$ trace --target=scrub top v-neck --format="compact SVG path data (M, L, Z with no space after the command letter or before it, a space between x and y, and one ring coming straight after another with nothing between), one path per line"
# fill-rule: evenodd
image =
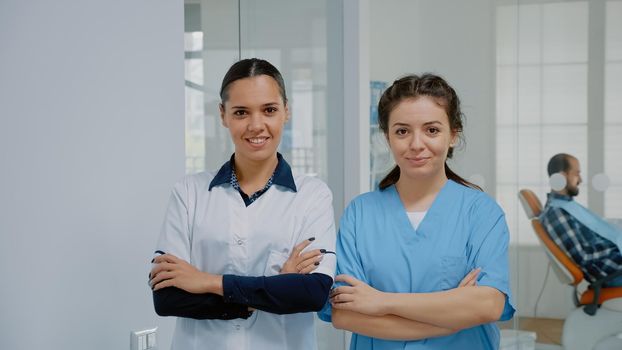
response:
M477 285L494 287L506 295L506 303L501 320L510 319L514 312L510 295L507 253L509 234L503 212L493 199L484 193L448 180L440 191L417 229L412 227L395 186L361 195L355 198L346 209L342 217L337 238L337 273L350 275L381 291L403 293L426 293L456 288L463 277L474 268L481 267ZM499 347L499 329L493 324L485 324L460 331L452 335L415 341L390 341L352 334L351 349L493 349ZM323 320L330 321L330 303L318 314Z

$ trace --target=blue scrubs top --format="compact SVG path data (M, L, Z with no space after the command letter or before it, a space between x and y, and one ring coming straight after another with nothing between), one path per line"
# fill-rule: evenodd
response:
M337 241L337 273L351 275L381 291L403 293L423 293L440 291L455 288L466 274L476 267L482 268L476 284L496 288L506 295L505 307L500 320L512 319L515 309L511 302L507 254L509 235L504 213L494 200L484 193L448 180L435 199L417 230L412 227L404 207L394 186L360 195L351 202L342 216ZM446 336L413 341L392 341L373 338L353 333L350 350L372 349L376 350L395 349L499 349L499 328L494 324L483 324ZM331 322L331 308L328 302L324 309L318 313L322 320Z

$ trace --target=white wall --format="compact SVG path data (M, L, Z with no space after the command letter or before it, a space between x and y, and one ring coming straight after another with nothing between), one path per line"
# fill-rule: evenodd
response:
M396 78L409 73L431 72L442 75L457 90L466 118L465 130L466 148L455 153L452 169L467 179L477 173L484 178L486 191L494 196L495 170L494 164L495 154L495 81L494 0L457 1L453 0L386 0L382 1L371 1L370 52L371 79L385 81L391 84Z
M153 1L3 0L0 6L0 201L0 349L129 349L129 331L160 325L160 340L167 349L172 331L172 320L159 319L153 311L147 281L147 271L171 185L184 174L183 11L182 1Z

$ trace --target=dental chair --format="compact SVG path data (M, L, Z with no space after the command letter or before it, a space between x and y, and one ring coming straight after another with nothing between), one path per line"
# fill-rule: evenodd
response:
M584 279L584 275L579 267L551 238L540 221L539 217L543 209L542 204L532 190L522 189L519 193L519 199L532 225L534 231L544 249L552 267L556 275L561 282L572 287L572 295L573 303L577 308L571 312L564 322L562 337L562 343L564 350L589 350L622 349L622 287L603 287L605 283L617 277L622 275L622 271L591 283ZM588 282L588 287L579 293L579 284L583 281Z

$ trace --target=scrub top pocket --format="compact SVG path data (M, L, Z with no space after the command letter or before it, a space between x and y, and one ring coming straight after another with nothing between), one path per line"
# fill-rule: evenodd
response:
M457 287L462 279L466 276L467 272L467 262L466 257L445 256L441 258L441 266L440 271L441 275L440 282L440 288L443 290L452 289Z

